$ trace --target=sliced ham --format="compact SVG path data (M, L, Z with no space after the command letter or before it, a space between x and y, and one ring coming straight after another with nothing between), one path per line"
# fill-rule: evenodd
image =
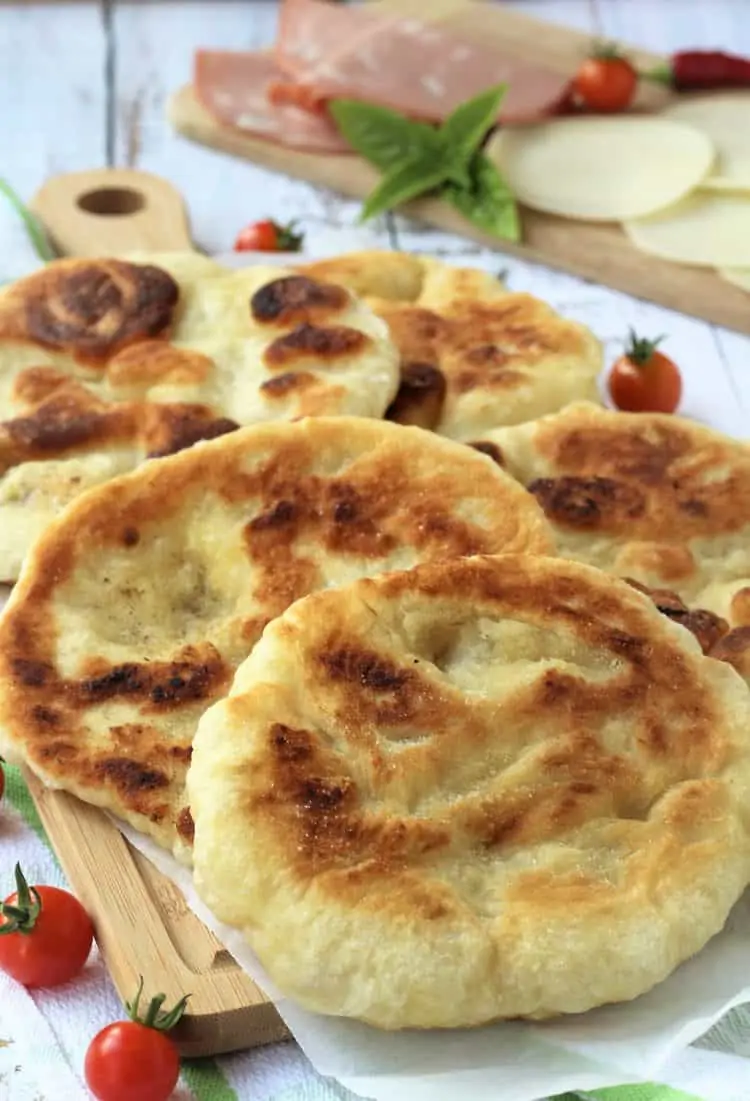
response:
M374 12L366 6L327 2L327 0L282 0L279 21L275 57L279 68L295 79L303 80L312 75L322 63L330 63L345 53L357 48L361 41L398 20L398 14Z
M305 110L318 113L325 112L325 95L320 94L316 85L320 71L338 63L339 59L354 50L358 50L369 37L398 20L396 15L382 15L361 7L354 8L347 4L298 0L282 0L275 54L275 58L281 73L269 83L269 99L277 105L296 105Z
M312 114L293 105L272 106L267 95L269 83L281 75L270 52L240 52L198 49L195 56L193 82L198 99L210 114L222 124L300 151L335 153L347 153L352 151L325 113Z
M412 18L377 13L321 0L284 0L275 60L287 77L274 77L269 84L269 95L274 105L294 104L310 111L319 110L330 99L342 97L390 107L412 118L439 122L462 103L497 83L509 85L498 119L504 123L530 122L553 113L564 102L570 80L556 73L509 58L492 47L462 40L447 28Z

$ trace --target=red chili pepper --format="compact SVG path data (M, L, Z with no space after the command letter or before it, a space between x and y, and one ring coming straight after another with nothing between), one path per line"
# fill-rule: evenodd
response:
M641 74L644 78L654 80L668 85L678 91L683 91L729 87L750 87L750 59L718 51L705 51L695 50L676 53L664 64Z

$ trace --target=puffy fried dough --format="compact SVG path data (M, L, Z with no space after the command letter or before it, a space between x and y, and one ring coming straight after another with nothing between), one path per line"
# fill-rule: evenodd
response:
M236 666L248 655L267 623L301 595L360 577L450 556L511 550L543 553L551 548L549 529L535 501L486 457L428 433L369 418L310 418L242 429L151 463L90 490L66 510L35 543L0 623L0 753L26 762L45 781L108 808L189 861L192 826L183 791L195 725L205 708L228 689Z
M238 671L228 696L203 714L195 741L187 789L195 825L195 882L203 899L221 920L241 929L279 990L313 1011L361 1019L384 1029L472 1026L497 1018L542 1018L633 998L654 986L719 931L750 878L750 691L729 665L704 656L696 640L632 587L580 563L534 556L477 557L432 564L359 582L298 601L271 625Z

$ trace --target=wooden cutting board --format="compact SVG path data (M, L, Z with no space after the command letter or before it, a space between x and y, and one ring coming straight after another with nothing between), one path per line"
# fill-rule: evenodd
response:
M49 790L26 769L24 776L50 840L71 885L93 918L99 949L123 1003L132 998L143 974L146 994L165 993L167 1006L190 992L189 1009L173 1034L182 1055L193 1057L254 1047L289 1037L287 1030L272 1004L187 906L180 890L129 844L105 813L61 791ZM175 250L191 249L188 219L182 198L168 182L150 174L128 169L103 169L54 177L48 180L30 203L61 254L78 256L114 254L132 249ZM0 609L9 591L0 586Z
M48 835L73 890L90 914L95 926L98 947L123 1002L133 997L141 974L146 979L145 994L166 993L166 1006L171 1006L185 993L191 993L187 1012L172 1034L183 1056L196 1057L244 1049L286 1039L288 1034L273 1005L188 907L180 890L127 842L105 813L63 792L48 789L26 769L23 774Z
M502 243L479 230L448 205L434 199L407 204L403 211L435 227L458 234L495 249L555 267L661 305L745 333L750 333L750 294L722 280L712 269L688 267L661 260L638 251L617 225L579 222L523 210L523 244ZM497 42L499 50L568 75L574 71L591 44L590 35L518 14L495 0L384 0L376 0L381 6L396 5L405 15L410 9L421 17L439 19L465 37ZM179 133L195 142L356 198L365 197L377 182L377 173L359 157L296 152L218 124L200 105L191 86L185 86L172 97L168 107L169 120ZM653 85L642 88L637 106L644 109L657 108L670 100L669 93ZM632 49L633 58L644 67L655 64L660 58Z

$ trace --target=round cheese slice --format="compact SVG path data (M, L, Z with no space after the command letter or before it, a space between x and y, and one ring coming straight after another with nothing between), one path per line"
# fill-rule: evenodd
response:
M709 174L715 157L713 144L705 134L691 126L661 118L631 116L614 118L593 117L561 119L533 127L515 128L496 135L489 149L517 200L534 209L566 217L594 221L611 221L638 217L671 205L696 187Z
M742 268L730 268L719 268L719 275L726 281L742 289L750 292L750 267Z
M720 267L750 267L750 196L717 192L699 191L669 208L647 217L626 221L624 227L631 240L642 250L665 259L687 264Z
M703 132L715 146L717 157L714 173L705 181L705 186L712 189L721 190L727 189L750 190L750 93L739 91L724 94L685 98L671 106L662 114L666 118L692 126Z

